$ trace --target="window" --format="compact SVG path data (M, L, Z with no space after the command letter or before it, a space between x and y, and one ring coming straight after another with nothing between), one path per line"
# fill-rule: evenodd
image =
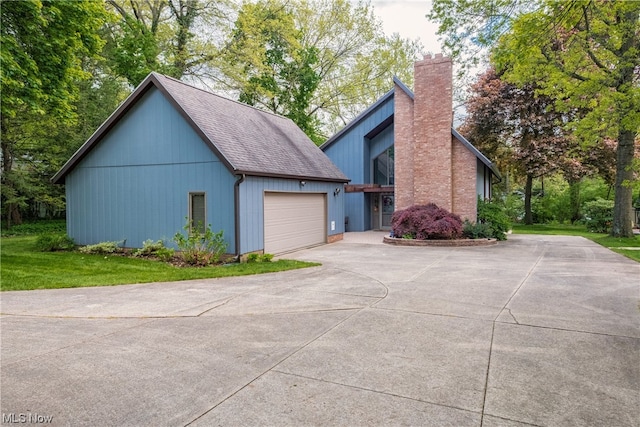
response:
M189 222L191 226L191 230L194 231L204 232L207 225L206 218L206 202L205 193L201 192L193 192L189 194Z
M382 185L394 185L394 147L392 146L377 157L374 161L374 183Z

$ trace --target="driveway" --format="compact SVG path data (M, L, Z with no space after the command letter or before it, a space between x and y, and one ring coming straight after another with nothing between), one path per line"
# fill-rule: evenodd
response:
M51 425L96 426L326 425L539 426L637 426L640 422L640 265L580 237L514 235L507 241L491 247L453 248L392 247L378 243L383 235L349 233L344 241L290 254L286 257L320 262L321 267L259 276L94 288L1 293L1 407L3 424L34 421Z

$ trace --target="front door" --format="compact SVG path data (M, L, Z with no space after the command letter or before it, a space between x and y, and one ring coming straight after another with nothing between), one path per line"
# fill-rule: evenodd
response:
M381 194L380 197L381 198L380 203L381 208L380 211L381 218L380 219L381 229L386 230L391 229L391 218L394 211L394 195L385 194Z

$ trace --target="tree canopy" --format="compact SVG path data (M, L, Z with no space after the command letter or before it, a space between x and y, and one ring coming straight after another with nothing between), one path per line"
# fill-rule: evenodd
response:
M640 2L620 2L576 0L561 2L542 0L527 3L513 2L512 6L501 0L473 0L462 2L435 0L431 17L440 23L440 31L446 38L451 55L462 57L474 43L489 46L492 52L491 61L505 80L520 86L535 83L538 87L535 94L553 97L557 111L580 110L566 125L587 147L605 144L611 137L617 142L614 219L611 233L615 236L632 237L632 202L631 183L636 179L634 169L634 152L640 129L640 24ZM464 3L478 13L477 20L467 21L459 3ZM450 47L457 41L466 47L457 50Z
M78 94L78 82L90 76L82 67L81 59L96 55L104 44L98 33L107 16L103 4L91 1L60 2L52 1L26 0L17 2L3 2L0 11L1 92L2 170L2 199L3 213L9 222L21 222L21 208L26 207L30 199L40 196L41 201L47 201L48 195L44 187L48 181L40 175L54 155L64 149L52 143L47 137L55 134L63 127L73 125L77 115L75 104Z

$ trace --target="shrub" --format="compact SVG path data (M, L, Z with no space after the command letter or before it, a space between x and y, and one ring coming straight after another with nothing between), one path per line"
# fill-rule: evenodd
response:
M91 254L107 254L114 253L120 250L118 243L114 241L112 242L102 242L92 245L87 245L79 248L80 253Z
M261 255L257 253L251 253L247 255L247 259L246 262L248 263L267 262L271 262L273 258L273 254L266 253Z
M475 223L465 220L463 227L463 236L472 239L481 239L494 238L493 231L489 225L479 222Z
M152 255L157 254L157 252L162 250L166 248L162 240L155 241L148 239L143 242L143 247L135 251L134 254L135 256L146 255Z
M251 253L247 255L247 263L254 263L259 261L260 254L256 253Z
M411 236L416 239L420 240L435 239L454 239L459 238L462 234L462 222L460 217L445 210L432 203L425 205L415 205L403 210L395 211L392 217L392 223L393 235L398 236Z
M216 233L212 232L210 224L205 227L191 227L190 221L187 218L187 223L184 227L186 235L179 232L173 237L179 249L180 255L186 264L197 266L206 266L219 262L222 255L226 253L227 245L224 239L222 230Z
M173 248L169 248L163 247L165 248L158 249L155 253L156 256L162 261L167 262L169 261L173 258L175 250Z
M495 238L498 240L506 240L506 236L511 227L511 222L503 207L496 203L489 200L485 200L479 197L478 200L478 206L477 223L483 224L482 231L488 234L486 237L491 238Z
M614 201L597 198L599 199L584 203L583 208L584 216L583 220L588 230L592 232L603 233L608 232L611 228L613 220L613 215Z
M75 243L70 237L65 234L45 234L37 237L36 243L36 247L38 251L45 252L60 251L71 250L75 247Z

